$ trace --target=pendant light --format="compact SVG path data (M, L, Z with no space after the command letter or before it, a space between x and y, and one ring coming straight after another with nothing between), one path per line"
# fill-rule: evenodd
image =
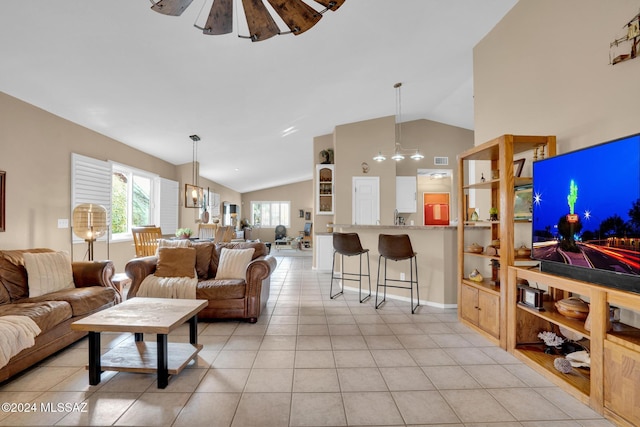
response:
M420 160L424 158L418 149L404 149L401 144L402 136L402 110L401 89L402 83L397 83L393 85L396 90L396 109L395 132L395 137L396 139L394 151L390 158L398 162L404 160L406 155L414 160ZM380 150L377 155L373 157L373 160L380 162L385 161L387 158Z
M197 143L201 140L199 136L194 134L189 136L192 141L192 184L185 184L185 208L201 208L203 203L204 193L203 189L199 185L199 175L197 165Z

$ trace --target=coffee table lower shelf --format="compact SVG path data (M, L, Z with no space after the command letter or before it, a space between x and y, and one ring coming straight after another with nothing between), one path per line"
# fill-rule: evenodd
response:
M148 341L134 341L118 345L104 354L100 358L101 370L106 371L114 371L144 373L157 373L157 343ZM177 343L168 343L167 361L168 375L178 375L196 356L203 347L203 344Z

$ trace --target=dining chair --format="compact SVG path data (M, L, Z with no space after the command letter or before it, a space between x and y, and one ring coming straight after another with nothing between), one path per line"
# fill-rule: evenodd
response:
M150 256L155 255L158 245L158 241L162 236L161 227L156 227L132 227L132 233L135 247L136 257Z

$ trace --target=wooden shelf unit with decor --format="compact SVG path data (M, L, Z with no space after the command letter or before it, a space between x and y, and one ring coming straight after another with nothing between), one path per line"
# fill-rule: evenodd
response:
M482 334L505 350L507 346L506 331L506 313L507 287L500 284L506 284L508 267L516 262L514 225L518 223L531 224L528 220L514 219L515 188L532 184L532 177L514 177L514 160L521 158L533 158L533 153L539 150L547 157L556 155L556 136L537 136L503 135L497 138L467 150L458 156L458 236L457 240L458 256L458 316L461 322ZM489 205L498 208L498 219L491 220L488 213L483 213L477 221L471 221L469 210L469 195L474 192L475 197L488 199ZM480 168L490 166L490 170L483 172L484 182L478 177L469 177L470 164L477 161L484 162L478 164ZM485 248L497 239L501 242L495 253L487 254ZM477 268L483 277L482 281L471 280L469 274ZM483 247L483 252L477 253L467 250L474 242ZM496 176L491 175L496 170Z
M640 420L640 294L629 292L541 272L537 268L509 267L508 274L509 301L508 306L508 351L551 381L618 425L625 426L639 426ZM544 353L544 346L537 336L540 331L551 331L564 336L569 335L574 341L588 349L590 357L590 368L573 368L569 374L560 373L554 366L554 359L565 356ZM589 304L589 331L585 326L585 321L565 317L556 310L555 302L570 296L578 296ZM517 285L525 279L530 286L544 289L544 311L539 311L518 303ZM620 321L611 321L611 306L623 311Z
M334 215L335 197L335 189L334 164L316 164L316 181L317 185L316 190L316 215Z

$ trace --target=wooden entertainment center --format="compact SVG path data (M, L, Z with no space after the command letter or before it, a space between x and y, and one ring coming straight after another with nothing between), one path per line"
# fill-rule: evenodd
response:
M519 177L514 171L514 160L531 155L531 151L543 146L548 157L556 154L555 137L505 135L466 151L458 156L459 223L458 229L458 317L461 322L477 331L581 401L620 426L640 426L640 300L640 294L541 272L528 258L519 258L514 235L530 232L531 220L514 218L515 189L532 184L531 177ZM564 354L549 354L538 334L546 330L565 337L587 349L590 357L590 368L573 368L567 373L561 373L554 365L554 359L564 358ZM573 296L578 296L589 304L589 327L585 327L585 321L562 316L555 307L555 302ZM499 208L499 218L485 219L486 213L470 219L470 200ZM532 304L521 304L520 284L526 282L533 288L529 296ZM622 312L621 320L611 322L610 310L613 306ZM471 162L479 160L492 169L481 174L483 163L475 170ZM473 280L470 274L476 268L483 276L482 280ZM487 269L490 264L500 263L498 272ZM487 251L498 239L498 250ZM541 310L534 307L542 304Z
M549 274L536 270L513 266L508 268L507 349L519 359L583 402L620 425L629 426L640 426L640 329L621 322L610 322L610 307L620 308L632 319L640 320L640 295L633 293ZM583 338L577 342L590 350L590 369L575 368L568 374L561 373L554 366L554 360L562 355L545 354L537 335L540 331L560 331L561 328ZM555 302L570 295L579 296L589 303L590 329L585 329L585 321L568 318L560 314L554 306ZM517 282L524 279L532 286L545 289L544 310L540 311L518 304Z

